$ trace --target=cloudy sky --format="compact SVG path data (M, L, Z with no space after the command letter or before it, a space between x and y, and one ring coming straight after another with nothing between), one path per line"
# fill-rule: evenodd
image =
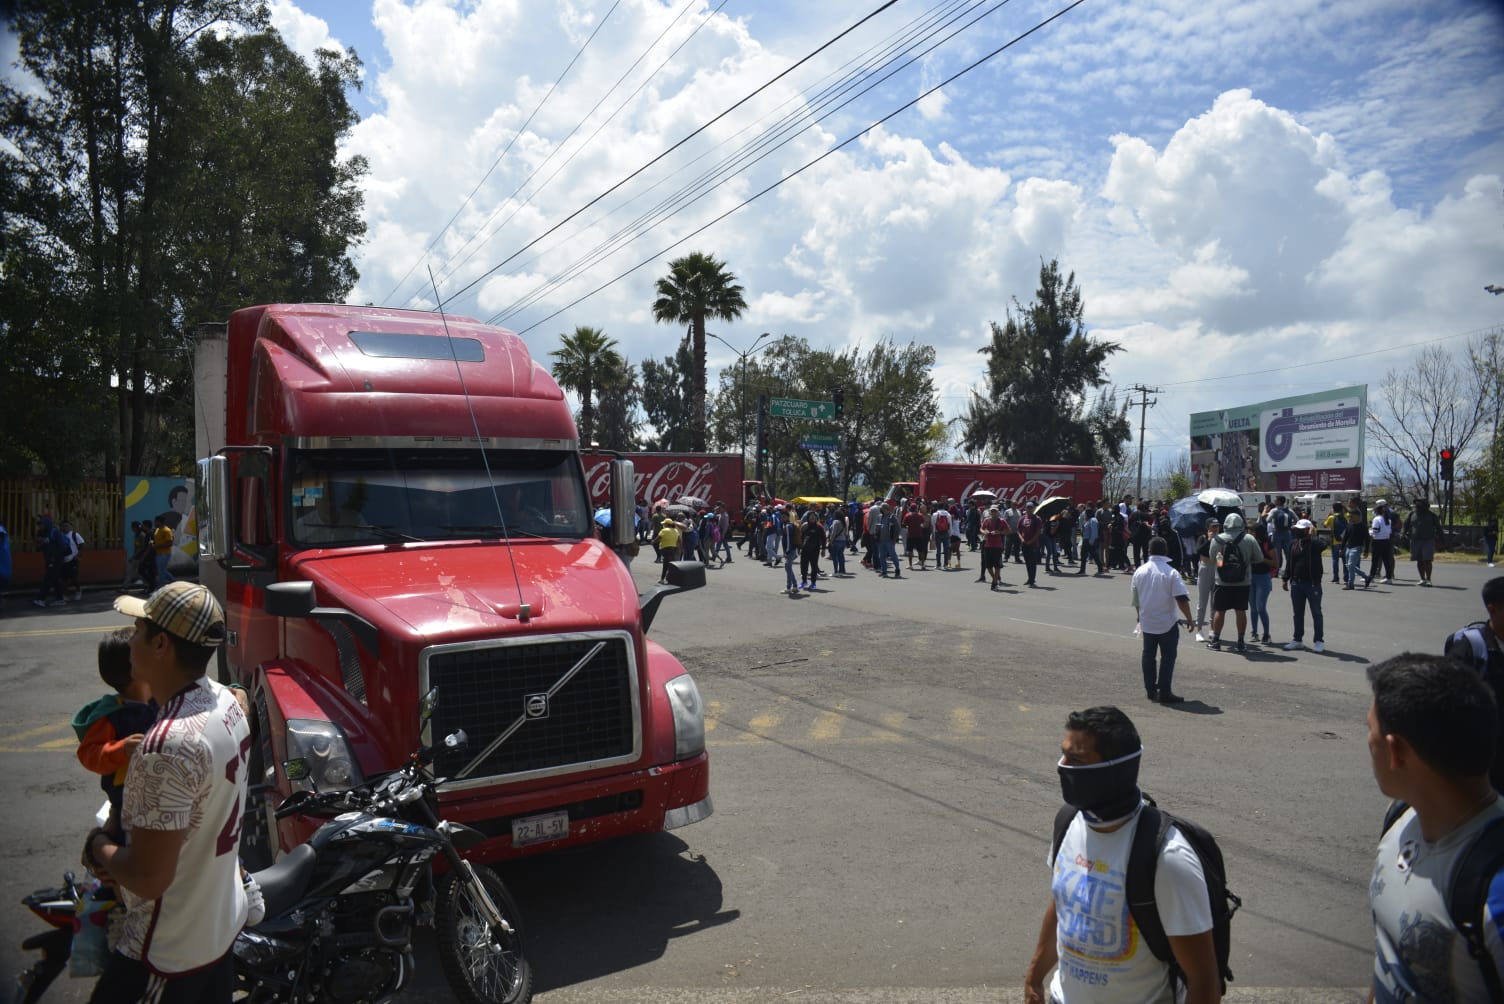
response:
M942 409L954 417L979 383L988 323L1034 294L1041 259L1059 258L1083 287L1088 326L1125 348L1112 362L1113 382L1163 388L1149 419L1148 449L1166 460L1183 448L1189 412L1382 379L1426 344L1460 347L1468 334L1504 323L1504 299L1482 289L1504 277L1504 4L1483 0L1087 0L1020 40L1070 1L899 0L890 4L769 0L274 0L273 21L296 50L352 45L366 65L358 125L347 146L371 162L365 185L369 239L357 257L362 278L350 301L432 307L431 266L448 309L518 329L540 357L578 324L602 327L633 361L672 354L681 331L651 321L652 286L670 257L699 249L724 259L746 287L747 316L710 329L743 348L765 330L837 349L885 338L934 344ZM998 49L996 55L906 111L899 108ZM735 355L711 341L711 370L735 364ZM888 121L805 169L807 164L897 110ZM639 174L633 174L723 112L728 113Z

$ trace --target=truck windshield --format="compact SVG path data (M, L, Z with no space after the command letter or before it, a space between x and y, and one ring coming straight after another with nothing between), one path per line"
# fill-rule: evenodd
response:
M591 521L579 464L574 454L566 451L490 450L484 456L476 449L352 450L293 450L289 462L289 538L293 544L311 546L494 537L577 538L590 534Z

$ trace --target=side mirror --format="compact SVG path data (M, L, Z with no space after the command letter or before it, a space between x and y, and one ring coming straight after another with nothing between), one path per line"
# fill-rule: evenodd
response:
M611 509L612 523L610 528L611 542L618 547L632 544L636 538L635 513L635 466L632 461L618 459L611 462Z
M305 618L311 615L315 608L315 593L314 584L309 581L269 583L265 591L265 609L268 614L279 617Z
M230 472L228 457L218 455L198 460L195 482L195 513L198 541L198 552L201 559L219 561L227 559L231 551Z

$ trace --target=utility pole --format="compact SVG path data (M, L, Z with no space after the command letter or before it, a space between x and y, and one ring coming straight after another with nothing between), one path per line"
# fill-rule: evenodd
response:
M1145 438L1146 412L1148 407L1152 407L1158 400L1148 398L1148 394L1161 392L1161 388L1150 388L1140 385L1135 385L1129 390L1140 395L1139 407L1141 411L1140 434L1137 469L1135 499L1142 499L1142 473Z

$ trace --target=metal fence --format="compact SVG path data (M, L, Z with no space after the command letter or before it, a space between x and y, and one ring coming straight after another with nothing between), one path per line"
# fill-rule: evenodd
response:
M69 486L37 479L0 481L0 523L7 528L14 553L38 552L39 543L36 537L36 520L44 514L51 514L55 524L67 521L82 535L88 548L103 550L123 548L124 534L124 503L121 484L102 481L87 481Z

